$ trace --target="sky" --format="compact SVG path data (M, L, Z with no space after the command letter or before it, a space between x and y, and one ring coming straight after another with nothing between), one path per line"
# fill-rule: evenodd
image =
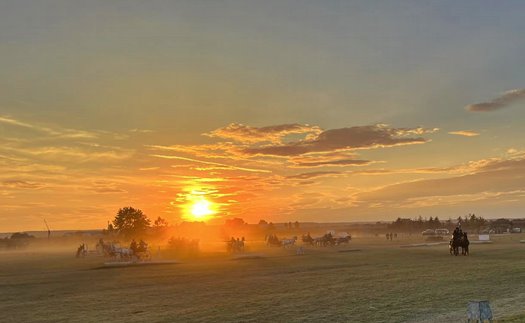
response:
M392 220L398 217L424 217L455 218L471 213L488 218L525 216L525 144L522 127L525 116L525 2L517 1L152 1L0 0L0 231L42 230L45 218L53 229L102 229L121 207L136 206L153 219L159 216L174 224L195 219L189 210L197 201L207 201L213 214L206 221L221 224L228 218L239 217L250 223L293 221L335 222Z

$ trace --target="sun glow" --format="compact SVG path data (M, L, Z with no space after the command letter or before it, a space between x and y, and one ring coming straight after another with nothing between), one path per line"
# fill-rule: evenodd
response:
M212 215L216 213L214 209L214 204L204 198L200 198L192 203L190 207L189 212L191 216L192 219L198 221L203 221L209 219Z

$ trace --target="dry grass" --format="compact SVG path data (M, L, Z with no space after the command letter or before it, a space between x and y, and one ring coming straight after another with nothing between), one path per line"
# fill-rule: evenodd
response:
M296 256L293 251L259 248L253 251L258 256L240 261L216 254L175 264L121 268L99 269L104 259L96 257L77 259L72 257L73 252L25 252L0 254L0 303L1 321L14 322L187 322L191 321L222 322L226 321L283 322L301 321L362 322L447 322L464 320L467 301L474 299L490 299L496 318L511 322L523 321L523 302L525 298L525 244L519 244L520 235L496 237L496 243L489 245L473 245L470 257L450 256L446 245L401 249L399 245L415 242L413 238L402 238L391 243L381 237L355 239L350 245L339 249L361 249L355 252L338 252L337 248L331 249L307 249L304 256Z

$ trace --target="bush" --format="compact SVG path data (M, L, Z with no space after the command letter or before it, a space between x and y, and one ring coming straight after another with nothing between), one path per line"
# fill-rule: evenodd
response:
M171 255L180 256L190 256L195 255L199 253L199 240L193 239L192 240L185 238L175 238L173 237L168 240L167 250Z

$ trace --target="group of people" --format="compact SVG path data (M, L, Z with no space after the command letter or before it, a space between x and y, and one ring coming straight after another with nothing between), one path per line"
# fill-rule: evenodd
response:
M452 236L454 240L458 240L463 239L468 241L467 232L463 232L461 228L459 226L457 227L456 227L454 231Z
M130 244L130 248L133 252L135 254L143 252L146 252L148 249L148 247L147 243L142 240L141 239L137 245L137 242L133 239Z
M227 247L228 252L232 253L243 252L244 250L245 239L244 237L240 238L236 238L232 237L231 238L228 242Z
M389 240L391 240L392 242L393 238L397 238L397 233L387 233L386 235L386 239Z
M271 234L265 237L267 245L272 246L281 246L281 242L275 234Z

